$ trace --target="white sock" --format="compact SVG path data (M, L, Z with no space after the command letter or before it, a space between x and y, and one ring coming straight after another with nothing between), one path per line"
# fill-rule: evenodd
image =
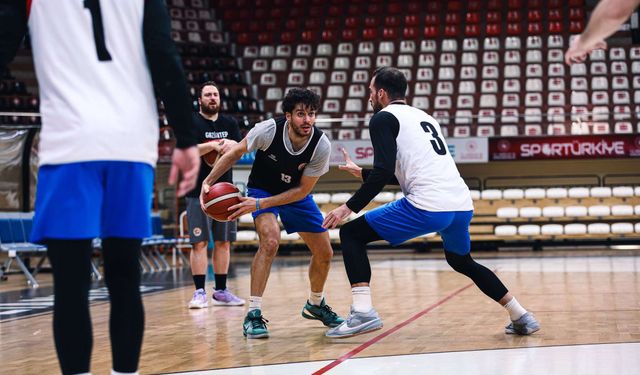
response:
M354 311L358 312L362 312L364 313L369 312L372 308L372 304L370 286L364 287L352 287L353 307Z
M323 296L323 291L317 292L310 291L309 296L309 302L313 305L320 306L321 303L324 297Z
M257 309L261 309L262 297L256 296L250 296L249 299L249 311L255 310Z
M130 373L118 372L114 370L111 370L111 375L139 375L139 371L134 372Z
M504 305L504 307L508 312L512 321L516 321L526 313L527 313L527 310L522 307L518 302L514 296L508 303Z

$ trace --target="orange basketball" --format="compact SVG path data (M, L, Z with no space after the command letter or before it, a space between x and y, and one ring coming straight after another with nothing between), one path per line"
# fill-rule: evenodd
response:
M235 185L227 182L219 182L210 187L209 191L204 198L204 202L206 213L211 217L217 221L223 222L228 221L228 216L234 212L228 210L228 208L236 204L240 203L240 199L241 193Z

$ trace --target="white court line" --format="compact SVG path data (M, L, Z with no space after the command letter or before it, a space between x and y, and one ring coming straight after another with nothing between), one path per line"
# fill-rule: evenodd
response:
M521 375L557 374L568 375L594 375L599 374L638 375L640 367L640 343L576 345L471 351L390 356L350 359L329 371L328 374L354 375L359 374L383 374L404 375L427 374L456 375L464 374ZM316 361L274 365L175 373L185 375L278 375L311 374L333 361Z

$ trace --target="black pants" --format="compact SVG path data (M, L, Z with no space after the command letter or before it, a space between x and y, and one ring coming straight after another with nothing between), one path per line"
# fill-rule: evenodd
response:
M91 261L92 249L91 240L48 240L46 244L53 271L55 300L54 305L53 327L56 349L63 374L73 374L89 372L92 346L92 329L88 299L91 282ZM108 238L103 240L103 251L105 280L111 300L110 321L109 325L112 349L113 369L119 372L133 372L137 371L144 328L144 312L139 288L140 278L139 258L141 241L136 239Z

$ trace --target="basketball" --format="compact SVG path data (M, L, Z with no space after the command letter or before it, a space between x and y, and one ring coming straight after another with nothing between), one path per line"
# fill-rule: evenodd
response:
M218 151L213 150L212 151L208 153L203 155L203 159L208 166L212 167L215 163L219 155ZM221 140L211 140L210 142L216 141L220 143L223 141Z
M220 182L211 186L209 192L205 195L204 200L205 210L208 215L217 221L223 222L228 221L228 217L232 212L228 211L228 208L241 202L239 198L241 194L236 186L227 182Z

